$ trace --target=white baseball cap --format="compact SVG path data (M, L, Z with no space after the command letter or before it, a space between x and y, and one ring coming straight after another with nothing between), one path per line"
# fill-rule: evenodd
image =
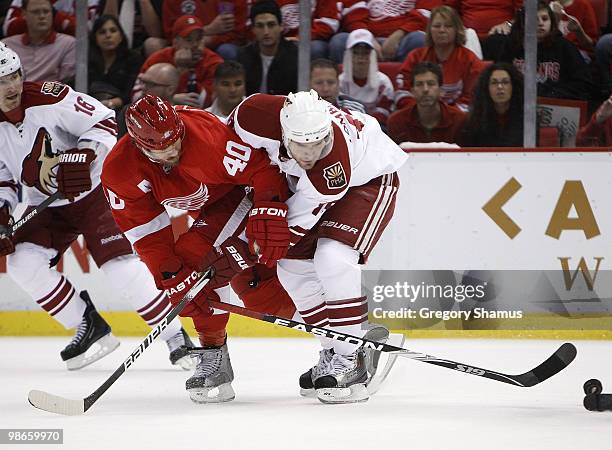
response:
M365 44L371 47L371 48L375 48L375 39L373 35L369 30L363 29L358 29L351 32L348 37L346 44L346 48L350 49L359 44Z

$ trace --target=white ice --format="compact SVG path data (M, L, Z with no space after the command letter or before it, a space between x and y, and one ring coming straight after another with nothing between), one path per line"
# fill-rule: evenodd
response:
M588 378L599 378L612 393L612 363L610 342L577 341L578 357L566 370L534 388L519 388L400 357L386 384L368 403L347 405L324 405L313 399L300 398L296 378L316 360L317 345L315 339L231 339L229 346L236 378L234 385L237 397L233 402L214 405L195 405L189 400L183 384L189 374L169 365L165 345L157 343L138 360L85 415L73 417L58 416L35 409L26 401L29 389L39 389L75 399L85 397L104 381L141 340L136 338L121 338L122 345L115 353L87 368L74 372L66 372L58 354L68 338L0 338L0 428L64 428L63 446L23 445L9 448L103 450L161 449L174 450L258 450L305 449L326 450L439 449L448 450L607 449L612 445L612 413L587 412L582 405L582 385ZM508 373L521 373L540 363L560 345L559 341L475 340L407 340L405 346L414 350Z

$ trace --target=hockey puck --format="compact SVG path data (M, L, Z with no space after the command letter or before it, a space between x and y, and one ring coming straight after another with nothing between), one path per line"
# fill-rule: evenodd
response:
M601 381L597 379L591 379L587 381L586 381L583 386L584 393L587 395L594 394L601 394L601 393L603 389Z

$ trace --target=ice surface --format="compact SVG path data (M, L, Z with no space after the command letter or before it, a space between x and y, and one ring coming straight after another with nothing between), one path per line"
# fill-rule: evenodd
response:
M138 360L85 415L73 417L58 416L35 409L27 402L28 390L38 389L75 399L85 397L107 378L141 340L137 338L121 338L122 346L108 357L80 371L68 372L58 355L69 338L0 338L0 428L64 428L63 446L19 445L16 449L39 449L52 448L90 450L156 449L179 450L256 450L260 449L369 450L395 449L502 450L609 448L612 442L612 413L587 412L582 406L582 384L589 378L601 378L605 391L612 392L612 343L577 340L578 356L572 365L551 379L533 388L520 388L406 359L400 358L383 388L365 404L327 405L298 396L297 376L316 361L317 344L314 339L230 339L229 348L236 377L234 387L237 396L234 402L216 405L196 405L189 400L183 384L189 373L169 365L165 344L157 343ZM543 361L560 345L560 341L472 340L407 340L405 346L418 351L512 374L524 372Z

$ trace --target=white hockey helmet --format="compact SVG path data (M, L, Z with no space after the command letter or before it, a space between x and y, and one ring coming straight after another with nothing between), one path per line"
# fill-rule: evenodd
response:
M280 113L280 120L283 137L283 143L288 150L289 145L289 141L300 143L313 143L329 137L332 131L332 124L327 102L320 98L319 94L314 89L307 92L289 93Z
M22 68L19 56L15 51L11 49L5 44L0 42L0 76L6 76L18 71Z

